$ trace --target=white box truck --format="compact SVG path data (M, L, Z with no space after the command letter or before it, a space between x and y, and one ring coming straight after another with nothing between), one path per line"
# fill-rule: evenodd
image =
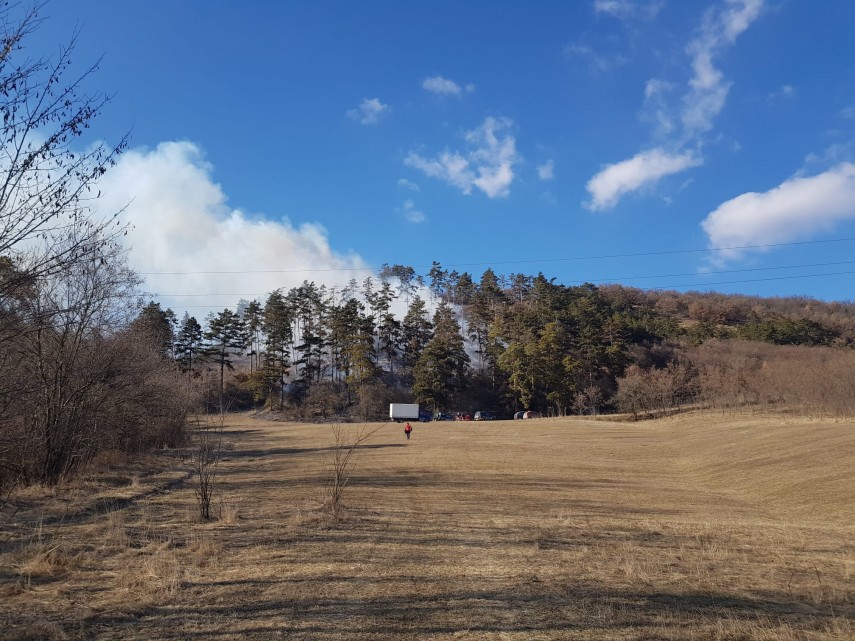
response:
M390 406L389 415L390 419L399 422L404 420L411 421L409 420L418 421L419 419L419 404L413 404L391 403Z

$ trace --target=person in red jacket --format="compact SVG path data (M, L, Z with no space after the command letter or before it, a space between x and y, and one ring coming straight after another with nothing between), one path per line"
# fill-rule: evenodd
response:
M409 440L412 431L412 427L409 422L405 426L404 430L407 440Z

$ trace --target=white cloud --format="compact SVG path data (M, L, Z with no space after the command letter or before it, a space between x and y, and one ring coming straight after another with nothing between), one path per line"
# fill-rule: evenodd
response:
M773 101L791 98L794 96L796 92L795 88L791 85L786 84L781 87L778 91L773 92L768 95L768 100Z
M554 164L552 160L549 160L545 163L537 167L538 176L540 180L546 181L554 179Z
M405 164L420 170L430 177L438 178L458 188L465 194L470 194L475 186L491 198L507 196L514 177L513 166L520 161L515 146L515 137L509 132L513 124L510 119L488 117L480 127L465 133L464 138L468 149L463 153L445 150L433 158L426 158L411 151L405 159Z
M707 11L701 26L686 48L691 58L692 74L687 92L683 95L679 119L682 129L677 135L677 119L665 98L671 86L660 79L650 79L645 86L645 105L641 116L655 125L658 136L669 136L671 149L682 150L691 143L699 145L701 136L711 129L715 118L723 108L731 85L713 63L716 57L752 24L761 12L765 0L724 0L722 8ZM603 209L614 206L624 194L634 191L665 176L702 164L702 158L689 151L666 153L658 148L604 168L589 181L587 186L594 199L588 206L592 209ZM618 15L636 4L622 0L597 0L598 10Z
M552 206L557 205L558 201L554 194L550 191L545 191L540 194L540 200L546 204Z
M645 85L645 101L641 117L654 125L658 134L664 136L672 133L675 129L675 123L667 99L669 95L673 90L673 84L660 79L649 79Z
M664 0L654 0L647 2L641 2L630 0L594 0L594 11L597 13L604 13L623 20L634 19L638 18L643 19L651 19L655 18L664 6Z
M671 85L666 81L655 79L649 79L645 84L645 99L648 100L658 96L670 89Z
M801 173L820 172L825 170L829 167L848 162L855 157L855 140L848 141L834 144L828 147L820 153L809 153L805 158L804 168Z
M422 83L422 87L429 92L441 95L451 95L460 97L464 93L470 93L474 91L474 85L470 83L463 87L451 80L438 76L433 76L424 79Z
M850 120L855 120L855 105L851 105L846 107L845 107L838 112L840 117Z
M855 163L842 163L825 172L811 177L797 176L766 192L761 193L749 192L725 202L707 216L701 226L708 236L711 248L722 248L781 243L809 237L818 232L830 230L841 221L855 218ZM734 251L726 255L732 259L742 252Z
M594 0L593 9L595 13L609 16L628 23L640 21L645 22L655 19L665 4L665 0ZM603 53L600 47L595 48L590 45L590 37L586 36L565 48L564 52L566 56L578 57L586 61L593 72L600 73L606 73L631 62L630 58L622 54L614 52Z
M405 188L416 192L420 192L420 187L415 183L405 178L400 178L397 182L398 185Z
M618 53L610 54L603 54L596 51L590 46L582 44L569 45L565 49L565 55L570 56L575 56L586 60L591 70L594 72L602 73L611 71L628 63L629 61L626 57Z
M432 159L425 158L411 151L405 159L405 164L420 170L428 176L441 179L459 188L467 195L471 193L473 182L475 177L470 168L469 161L458 153L444 151Z
M388 113L391 109L389 105L384 104L378 98L364 99L358 108L347 111L347 116L363 125L368 125L377 124L384 115Z
M589 180L586 186L593 199L587 206L593 210L600 210L614 206L623 195L639 189L645 185L653 183L663 177L680 172L690 167L701 164L702 160L690 152L673 154L656 148L638 154L632 158L607 166Z
M595 12L609 14L618 17L622 17L632 13L635 9L634 3L629 0L595 0L594 5Z
M416 208L414 201L407 199L403 205L402 210L407 221L415 224L424 222L427 219L424 213Z
M693 136L705 132L712 128L712 121L723 109L731 84L725 80L722 72L714 66L713 60L724 48L733 44L738 36L745 31L758 16L763 6L764 0L726 0L724 8L718 12L711 11L707 13L697 36L689 43L687 50L692 59L693 76L690 81L690 90L683 100L682 122L688 136Z
M215 306L214 311L233 306L241 298L264 297L276 288L297 286L306 279L329 285L345 285L351 278L364 279L366 265L358 255L343 255L332 250L325 228L315 222L294 226L287 219L273 220L255 218L229 206L223 190L211 177L212 168L196 145L189 142L165 142L153 150L135 149L126 152L100 182L102 197L97 203L98 211L111 212L128 205L123 215L133 226L127 237L131 266L145 274L146 290L158 295L163 307L170 307L180 315L185 310L201 321L212 309L200 306ZM166 274L161 272L186 272L181 274ZM260 273L223 273L249 271ZM177 296L173 294L191 294L195 296Z

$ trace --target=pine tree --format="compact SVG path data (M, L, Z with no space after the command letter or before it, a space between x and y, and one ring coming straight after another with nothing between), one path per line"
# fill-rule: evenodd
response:
M385 355L390 374L394 372L394 359L398 352L398 345L400 338L400 324L391 312L391 305L396 296L388 281L383 280L380 289L374 294L369 302L374 316L377 321L376 331L377 335L378 352Z
M466 305L470 303L476 291L476 286L471 276L468 272L464 272L456 278L456 281L454 287L454 299L456 304L461 305Z
M411 368L415 366L425 347L432 337L433 325L427 317L426 303L416 294L402 323L401 332L402 359L405 366Z
M175 313L170 309L162 310L160 304L152 301L142 308L139 315L131 324L131 329L136 332L157 351L165 356L173 354L174 332L174 325Z
M250 373L259 368L260 356L260 336L263 323L263 310L258 300L251 300L244 310L243 319L246 325L249 336Z
M288 295L288 301L292 309L293 326L293 363L295 367L295 376L303 391L307 391L312 383L321 379L324 369L323 359L327 342L328 329L325 324L327 313L323 293L313 282L305 281L302 285L291 290Z
M478 356L478 370L482 372L486 369L493 375L496 365L496 359L499 350L495 344L495 337L498 333L493 326L498 320L505 303L505 296L499 285L497 277L491 269L487 269L483 274L476 290L472 295L470 304L464 309L464 315L467 322L467 331L469 338L475 342L475 352Z
M389 373L394 375L394 363L399 351L399 347L401 339L401 323L394 316L391 312L387 312L382 317L378 326L379 342L379 350L386 358Z
M460 327L450 307L443 303L436 312L433 322L435 330L433 336L424 349L414 368L414 377L413 392L419 402L433 406L435 412L437 408L447 407L464 387L468 370L469 358L465 351L463 338L460 332Z
M443 269L439 262L433 260L432 266L428 274L429 282L429 288L433 296L434 300L444 300L447 292L448 280L448 271Z
M268 397L272 396L273 388L277 388L279 410L284 407L284 386L289 367L290 349L292 342L292 311L281 290L277 289L269 294L263 310L262 319L262 325L266 338L266 343L263 357L262 376L269 388Z
M182 372L187 372L190 377L192 377L193 371L194 358L197 358L201 348L202 337L203 335L201 326L196 319L185 312L185 314L181 322L176 339L176 359Z
M398 279L398 293L403 296L408 304L417 291L418 277L414 269L410 266L399 265L397 264L391 266L384 264L381 269L379 275L382 280L388 280L392 278Z
M235 352L239 352L245 348L247 341L246 326L236 313L227 308L216 314L212 314L207 318L208 328L204 335L209 344L205 351L212 361L218 364L220 369L220 402L221 410L224 394L224 373L225 369L233 370L232 357Z

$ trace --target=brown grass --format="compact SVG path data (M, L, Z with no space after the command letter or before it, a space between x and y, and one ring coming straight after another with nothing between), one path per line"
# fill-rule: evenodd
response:
M223 458L210 522L199 522L192 485L178 456L164 456L161 466L106 485L90 480L56 491L28 490L15 497L18 513L0 521L0 639L9 639L548 639L847 640L855 638L855 501L851 473L855 466L855 424L775 417L699 414L635 423L566 419L509 422L418 424L409 443L397 424L383 427L361 448L344 494L342 520L333 522L317 509L327 480L333 434L328 426L266 422L244 415L230 417L225 428L236 447Z

